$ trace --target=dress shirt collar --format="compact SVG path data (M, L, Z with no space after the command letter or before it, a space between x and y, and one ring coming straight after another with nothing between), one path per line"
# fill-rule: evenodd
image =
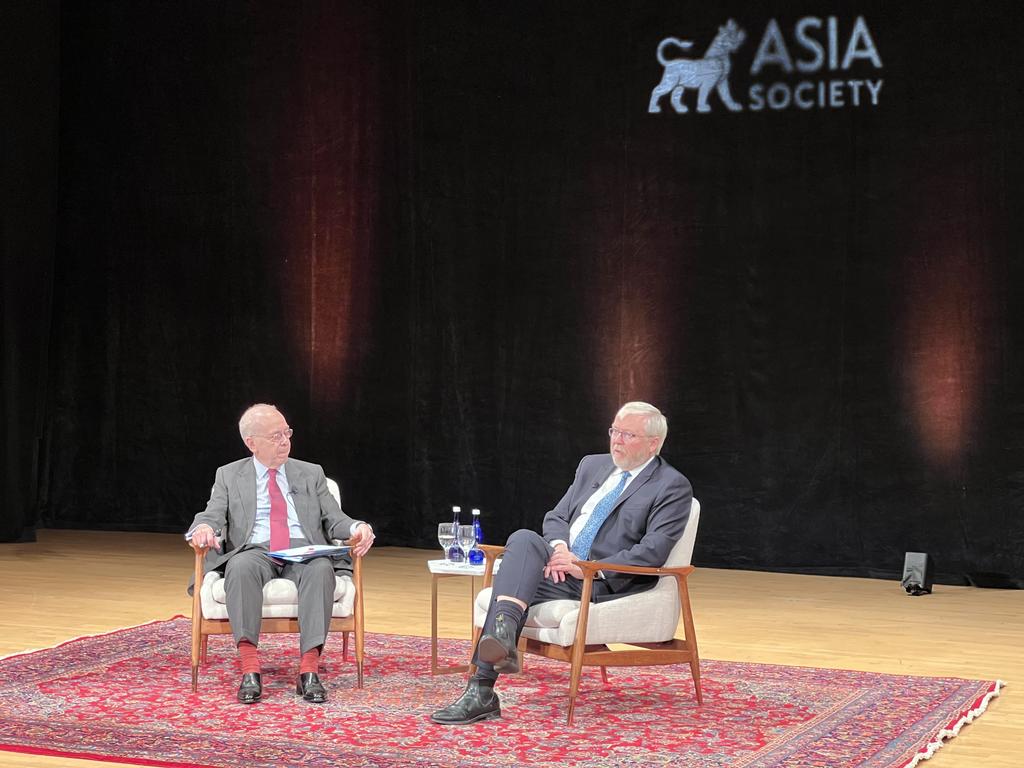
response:
M265 480L270 469L253 456L253 462L256 473L257 479L261 481ZM286 468L287 461L277 469L278 476L287 479Z
M630 478L628 482L631 483L639 474L643 472L654 459L655 457L653 456L637 468L627 470L630 474ZM618 482L619 477L625 471L616 466L614 470L609 477L614 477Z

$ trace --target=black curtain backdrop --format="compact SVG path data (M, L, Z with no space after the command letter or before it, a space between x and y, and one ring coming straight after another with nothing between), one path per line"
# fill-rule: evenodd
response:
M216 466L244 455L234 422L251 401L278 403L296 430L292 455L320 462L341 483L346 510L375 524L381 544L430 546L451 505L479 506L491 540L538 521L566 489L581 454L607 450L606 428L621 401L647 399L666 411L671 428L663 455L689 477L704 507L695 562L705 565L889 577L900 570L905 550L929 551L945 581L985 572L1024 578L1022 321L1019 307L1022 182L1021 24L995 8L948 3L681 3L677 2L337 3L68 3L60 8L58 176L52 301L22 306L18 321L50 329L46 380L18 398L42 396L40 501L4 529L18 531L35 516L52 527L181 531L204 503ZM688 90L689 114L647 111L662 72L655 50L666 36L694 41L667 54L699 59L730 17L746 34L727 80L743 112L731 112L713 91L704 115ZM795 66L786 72L778 41L762 42L774 22ZM774 83L777 109L754 107ZM869 36L849 47L858 16ZM41 354L29 338L18 342L23 357ZM864 80L884 83L872 105ZM802 82L809 109L791 102ZM843 104L820 106L834 87Z
M41 461L46 453L41 439L44 432L55 242L59 73L59 8L56 0L13 0L0 5L0 209L0 323L0 421L3 425L3 438L0 442L0 542L34 540L40 497Z

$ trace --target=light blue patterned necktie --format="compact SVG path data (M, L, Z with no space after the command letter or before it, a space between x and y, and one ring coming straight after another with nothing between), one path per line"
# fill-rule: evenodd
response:
M611 512L624 489L630 477L629 471L623 473L617 486L610 491L600 500L571 546L571 551L578 557L584 560L588 558L591 547L598 531Z

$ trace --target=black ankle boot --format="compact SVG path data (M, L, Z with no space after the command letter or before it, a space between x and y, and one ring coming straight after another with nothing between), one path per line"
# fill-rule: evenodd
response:
M499 613L495 618L493 632L482 636L479 641L477 655L480 660L492 664L495 672L506 674L519 672L519 660L516 639L517 624L507 616Z
M448 706L433 713L430 719L435 723L452 725L459 724L466 724L500 717L500 701L498 697L490 686L483 686L476 680L471 679L461 697Z

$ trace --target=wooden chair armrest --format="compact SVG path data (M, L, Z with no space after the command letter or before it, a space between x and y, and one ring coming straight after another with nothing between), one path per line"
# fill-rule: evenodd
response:
M486 559L495 559L503 554L505 549L504 546L480 544L476 546L483 551Z
M506 547L502 546L481 544L477 547L483 552L485 560L485 565L482 588L487 588L491 586L493 581L493 570L497 559L503 555L505 548Z
M194 592L197 597L199 593L199 589L202 584L204 573L203 563L208 547L200 547L195 545L192 541L187 541L188 545L194 550Z
M186 543L194 550L195 556L195 567L196 585L202 584L203 572L203 561L209 548L196 546L193 542L189 541ZM332 539L331 544L335 546L351 546L351 540ZM354 561L354 568L361 570L357 561L361 561L365 555L361 555L353 554Z
M357 591L357 598L361 603L362 587L362 561L366 555L360 555L350 551L349 555L351 555L353 567L352 579ZM352 546L352 539L347 539L343 540L339 539L332 539L331 544L335 546Z
M581 560L576 562L583 572L585 580L592 579L599 571L610 571L637 575L674 576L678 578L687 576L695 570L693 566L661 567L636 566L621 564ZM505 548L501 546L481 544L477 546L484 552L485 562L484 587L490 586L493 573L493 567L496 560L503 555Z
M334 546L353 546L352 539L332 539L330 543ZM356 555L353 553L349 553L356 557L363 557L366 555Z
M576 561L576 565L580 567L585 577L594 575L600 571L609 571L639 575L645 575L685 577L695 570L694 566L666 567L658 567L636 566L595 561Z

